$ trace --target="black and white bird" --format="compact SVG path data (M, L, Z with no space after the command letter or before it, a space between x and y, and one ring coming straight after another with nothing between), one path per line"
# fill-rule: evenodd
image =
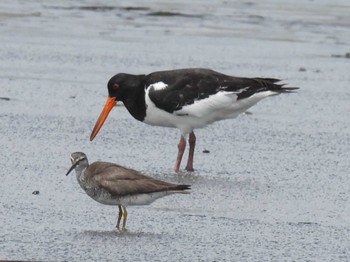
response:
M66 175L75 169L78 182L82 189L93 199L101 204L110 205L118 205L119 211L116 228L121 231L125 231L127 216L126 206L133 205L148 205L160 198L177 193L188 193L189 185L177 185L159 180L146 176L135 170L131 169L113 163L98 161L89 165L87 157L83 152L73 152L71 156L72 165ZM123 224L120 229L120 223L123 215Z
M265 97L282 93L289 93L299 88L291 87L285 87L284 84L279 84L280 80L273 78L249 78L229 76L209 69L193 68L154 72L147 75L136 75L120 73L112 77L108 83L108 97L104 107L91 133L90 140L94 139L111 110L118 101L122 101L129 112L136 119L150 125L177 128L181 131L181 136L178 146L178 153L174 168L178 173L186 144L187 137L189 142L189 152L186 170L193 171L193 158L196 140L194 129L204 127L216 121L233 118L244 112Z

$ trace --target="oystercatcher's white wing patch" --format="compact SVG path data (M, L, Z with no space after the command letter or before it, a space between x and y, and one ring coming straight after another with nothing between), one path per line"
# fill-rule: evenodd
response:
M147 86L147 90L150 90L152 88L156 91L162 90L168 87L168 85L163 82L159 82L152 84L148 87Z

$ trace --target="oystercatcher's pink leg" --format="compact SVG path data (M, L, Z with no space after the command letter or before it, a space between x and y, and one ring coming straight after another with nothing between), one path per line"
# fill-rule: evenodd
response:
M184 137L182 136L181 136L178 146L178 153L174 169L175 172L178 172L180 167L181 162L186 145L186 141Z
M189 154L187 164L185 169L190 172L194 171L193 166L194 151L196 142L196 137L193 131L189 134Z

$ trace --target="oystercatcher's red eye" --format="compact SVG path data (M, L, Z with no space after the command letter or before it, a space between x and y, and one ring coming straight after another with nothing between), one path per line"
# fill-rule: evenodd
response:
M116 90L119 88L119 85L115 83L114 85L113 83L113 89Z

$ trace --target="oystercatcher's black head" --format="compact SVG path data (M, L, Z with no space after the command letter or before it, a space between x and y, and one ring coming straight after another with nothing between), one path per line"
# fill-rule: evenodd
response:
M107 86L108 88L109 97L113 97L117 101L122 101L126 100L128 96L142 84L142 74L141 76L122 73L119 73L111 78L109 81Z
M107 88L108 86L108 97L104 107L96 123L90 136L90 141L92 141L99 131L107 117L112 108L116 105L117 101L124 101L130 97L133 97L135 92L137 92L139 88L137 87L142 87L142 82L145 75L135 75L120 73L111 78L108 83Z

